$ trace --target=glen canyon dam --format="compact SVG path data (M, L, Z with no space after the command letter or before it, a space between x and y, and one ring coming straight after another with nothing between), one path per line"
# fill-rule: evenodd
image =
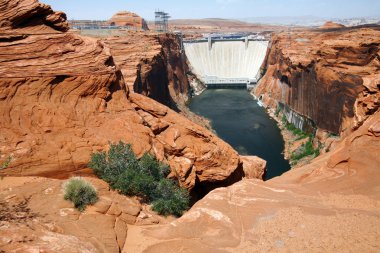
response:
M0 0L0 253L17 252L51 252L154 253L187 252L191 253L312 252L380 252L380 2L371 0L322 1L213 1L92 1L90 6L86 1L20 0Z
M199 77L203 83L214 86L230 84L232 87L237 84L245 84L256 83L260 73L260 69L265 57L268 45L268 41L256 41L248 39L248 37L239 40L233 39L221 39L213 41L211 37L206 41L208 42L198 41L185 42L184 46L187 58L192 68L193 73Z

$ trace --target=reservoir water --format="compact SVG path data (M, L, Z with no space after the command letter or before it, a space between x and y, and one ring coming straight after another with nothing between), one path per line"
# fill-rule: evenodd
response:
M275 121L269 116L264 108L259 106L246 89L208 89L200 95L193 98L189 106L190 110L210 120L212 127L216 132L218 136L228 143L242 155L255 155L267 160L267 171L265 176L265 180L278 176L290 169L289 161L285 160L283 155L284 143L279 129Z

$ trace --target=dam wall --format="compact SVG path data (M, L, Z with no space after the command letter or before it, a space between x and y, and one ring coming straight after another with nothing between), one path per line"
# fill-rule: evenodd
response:
M213 86L220 84L226 85L232 83L243 84L256 83L258 74L265 57L268 45L268 41L226 40L218 40L211 43L209 41L187 42L184 43L185 52L191 66L193 73L202 81L208 85ZM239 80L239 82L235 82L235 80Z

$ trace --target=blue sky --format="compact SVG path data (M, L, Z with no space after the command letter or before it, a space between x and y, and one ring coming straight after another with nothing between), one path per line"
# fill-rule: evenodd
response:
M189 0L185 1L181 0L39 0L42 2L51 5L54 10L60 10L66 12L69 19L108 19L116 12L122 10L127 10L135 12L148 20L154 20L153 14L156 9L160 9L170 13L173 18L235 18L291 16L313 16L325 18L336 18L357 17L380 16L380 0Z

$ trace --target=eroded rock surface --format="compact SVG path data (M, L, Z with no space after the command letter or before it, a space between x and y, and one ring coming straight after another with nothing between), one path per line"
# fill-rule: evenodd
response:
M318 128L337 134L345 131L348 133L362 124L365 119L379 108L380 102L379 94L380 86L380 58L379 54L380 44L380 30L377 26L373 27L303 30L298 30L279 33L273 36L271 49L263 66L266 73L255 91L256 97L262 97L264 103L275 109L279 101L288 106L296 112L314 121Z
M128 226L138 224L148 225L168 222L171 218L163 218L155 214L145 205L141 205L138 200L122 196L115 192L110 190L107 184L100 180L92 178L87 178L96 188L100 200L93 206L88 206L85 212L81 213L73 207L72 203L64 200L64 194L63 190L65 181L33 177L7 177L1 180L0 191L0 251L11 252L21 251L28 252L35 250L44 250L50 252L119 252L124 246L128 231Z
M160 159L170 164L172 171L171 177L177 177L181 185L190 190L197 184L209 184L228 181L233 172L240 168L239 156L230 146L211 133L150 98L137 94L129 94L121 72L115 65L108 49L98 40L60 31L67 25L65 21L61 23L50 17L64 17L53 13L50 8L35 1L22 1L10 0L2 3L0 17L1 27L0 34L8 37L0 42L0 116L0 141L1 161L11 155L12 160L8 168L1 171L0 175L15 175L19 176L34 175L58 178L65 178L71 175L91 173L87 166L91 153L107 149L110 142L124 141L133 145L133 149L139 156L146 152L152 152ZM10 18L15 13L34 13L33 17L39 18L39 25L29 28L26 23ZM9 29L16 29L21 36L9 36ZM47 34L36 33L36 29L54 31ZM20 18L27 16L19 14Z
M0 22L0 29L3 40L5 35L10 35L10 39L15 35L20 34L26 36L26 34L56 33L60 31L63 32L67 31L69 28L66 18L66 14L62 12L56 12L51 9L49 5L42 4L35 0L19 0L9 1L8 0L0 2L0 11L1 15Z
M130 91L139 93L154 99L175 109L176 103L183 104L188 100L190 86L186 76L187 68L184 55L181 51L181 45L178 37L170 34L160 34L137 32L129 32L123 36L111 37L104 40L104 42L110 49L116 64L121 70L125 81L128 86Z
M244 177L248 179L254 179L263 178L264 174L266 170L266 166L267 162L264 160L256 156L240 156L240 160L242 161L243 165Z

